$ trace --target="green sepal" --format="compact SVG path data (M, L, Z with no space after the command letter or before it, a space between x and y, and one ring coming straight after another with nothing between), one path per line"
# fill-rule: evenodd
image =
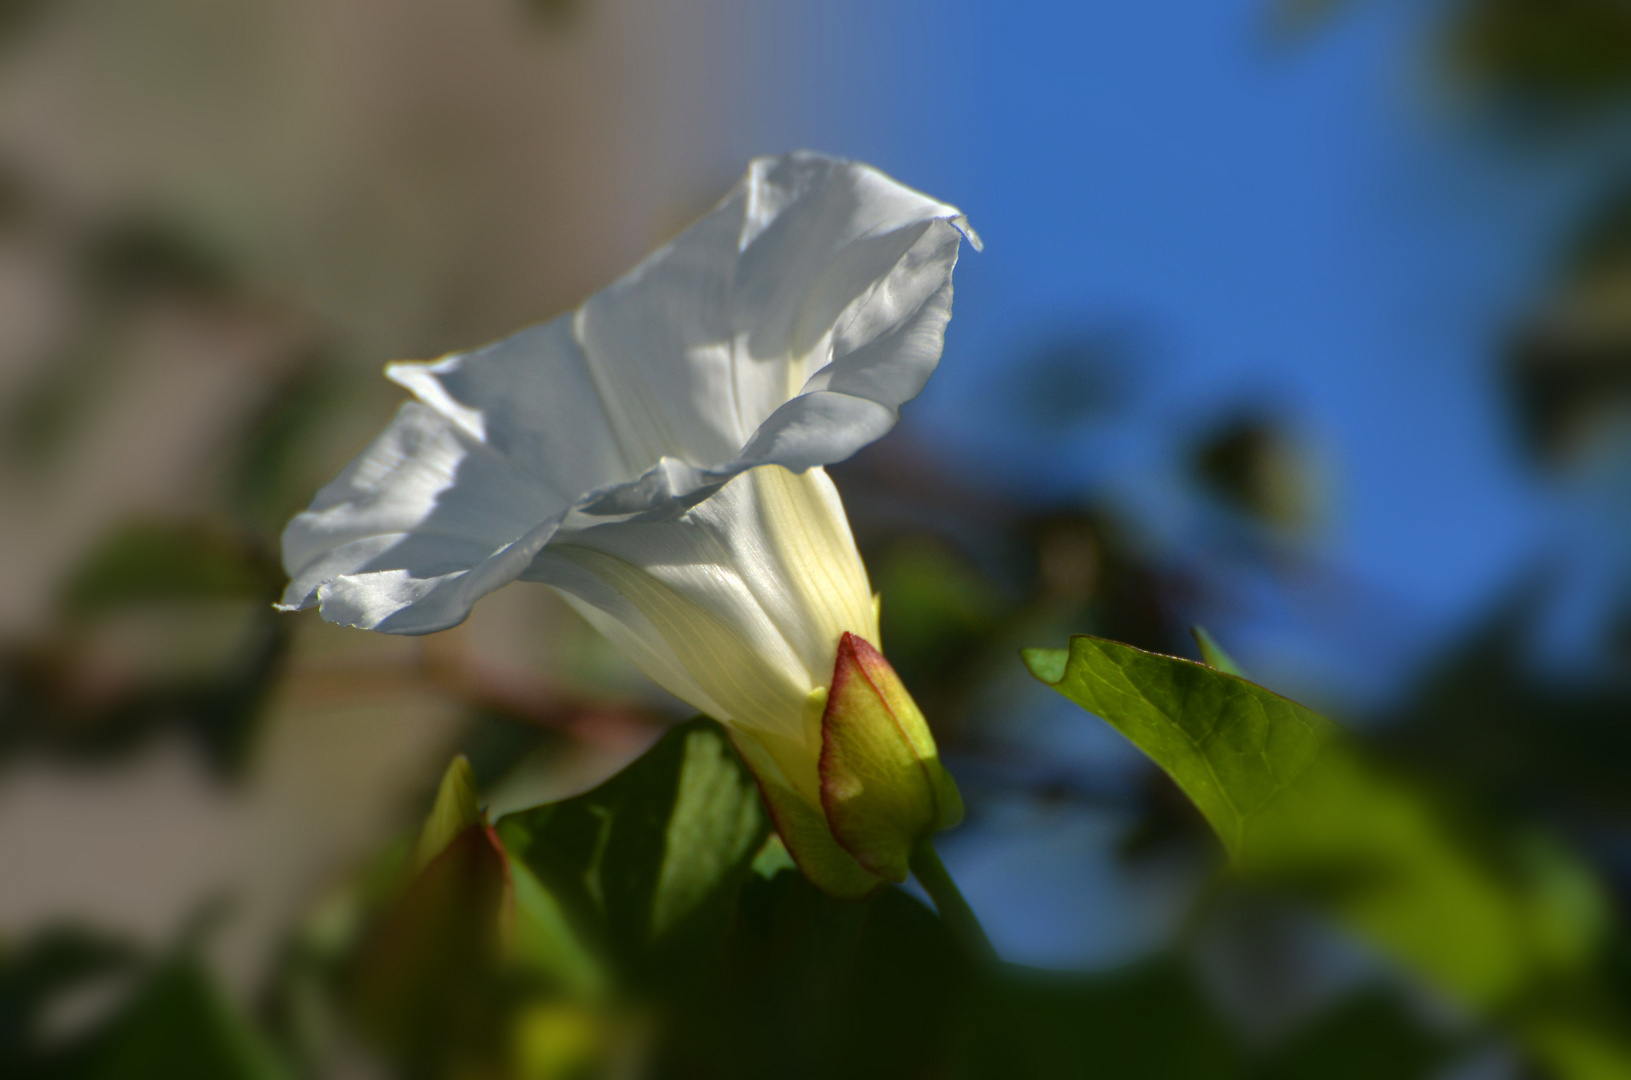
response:
M864 868L836 840L821 809L792 789L768 747L759 741L726 727L731 742L754 780L773 827L796 866L824 892L841 899L861 899L871 895L887 882ZM825 692L812 693L808 707L815 711L825 706Z

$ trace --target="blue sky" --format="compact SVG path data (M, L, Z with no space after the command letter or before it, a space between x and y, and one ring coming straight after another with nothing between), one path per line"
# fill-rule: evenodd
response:
M1519 464L1494 365L1509 319L1545 287L1560 237L1590 190L1591 169L1581 154L1525 153L1481 133L1451 87L1435 84L1425 53L1433 16L1416 4L1362 3L1304 43L1277 46L1266 33L1266 1L995 3L892 4L880 20L858 6L812 9L796 64L783 52L766 89L766 150L799 143L865 159L967 211L988 246L959 265L957 306L941 371L906 420L968 468L1059 496L1088 489L1111 494L1148 528L1152 543L1181 544L1205 524L1179 493L1179 451L1200 427L1235 406L1267 405L1293 422L1330 494L1315 549L1412 649L1464 625L1556 540L1557 497ZM1042 343L1080 327L1131 322L1145 337L1135 410L1114 427L1048 440L990 407L994 388ZM1295 619L1244 644L1270 667L1320 666L1320 646ZM1328 625L1327 664L1354 644ZM1383 652L1360 659L1382 670L1403 660Z

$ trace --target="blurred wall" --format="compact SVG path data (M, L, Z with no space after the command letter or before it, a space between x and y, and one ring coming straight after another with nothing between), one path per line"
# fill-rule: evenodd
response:
M63 598L103 551L124 559L131 526L205 532L265 569L281 523L364 444L402 396L377 374L382 363L470 346L559 313L610 280L723 192L744 165L723 155L742 113L744 11L731 0L487 0L69 1L15 7L0 48L0 533L0 621L10 753L0 763L0 938L19 938L48 921L79 920L160 945L212 896L234 905L215 941L230 981L246 990L264 970L272 944L327 883L409 820L477 710L471 688L550 712L561 683L602 671L596 694L650 694L539 587L510 590L461 631L426 642L334 630L307 613L264 626L265 596L217 591L76 607ZM152 690L219 678L268 635L278 641L247 705L250 750L225 772L199 751L187 697ZM645 743L645 728L571 724L572 702L543 719L568 733L546 785L604 773Z

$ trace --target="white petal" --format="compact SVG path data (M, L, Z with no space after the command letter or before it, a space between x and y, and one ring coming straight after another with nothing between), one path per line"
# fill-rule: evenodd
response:
M902 186L870 167L807 153L758 160L716 209L576 312L485 348L429 364L393 364L388 373L419 398L285 533L285 563L292 577L286 606L320 604L327 619L396 632L422 633L460 622L477 598L521 574L560 528L575 532L636 516L678 516L745 470L773 462L799 471L844 459L891 428L901 404L918 393L938 361L951 303L951 276L962 237L978 243L957 210Z
M421 398L404 406L386 430L285 529L283 562L292 579L282 604L293 609L320 603L329 621L402 633L421 633L446 628L466 618L475 600L518 576L583 493L625 480L632 474L603 419L596 392L577 353L568 316L479 350L430 365L394 364L387 373Z
M876 615L866 575L833 484L821 468L798 474L769 465L736 477L708 500L681 514L561 531L526 574L561 589L600 626L617 622L621 646L648 674L695 707L779 747L793 786L815 792L814 764L820 733L805 729L807 698L830 681L838 639L846 630L877 641Z
M291 521L283 536L284 566L292 577L282 605L294 609L320 601L330 621L400 632L420 632L454 624L464 617L475 598L518 575L549 536L534 535L537 522L551 520L551 507L560 501L511 468L510 463L443 416L419 403L408 403L370 447L317 495L312 507Z

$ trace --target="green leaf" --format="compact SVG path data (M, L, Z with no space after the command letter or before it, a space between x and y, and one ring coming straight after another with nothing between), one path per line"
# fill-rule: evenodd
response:
M512 957L522 964L551 978L572 994L584 1000L600 1000L607 991L606 975L598 961L587 949L571 925L560 905L524 864L512 859L509 863L514 904L514 925L511 939Z
M891 886L862 903L829 897L799 872L786 870L767 878L753 873L742 882L735 918L724 943L724 969L715 984L692 984L671 999L678 1018L663 1075L796 1078L855 1077L930 1078L950 1075L959 1024L970 984L970 971L939 919L922 903Z
M716 723L699 718L676 727L636 762L595 790L569 800L507 815L496 826L507 850L561 906L578 930L633 968L648 950L725 898L730 886L745 873L768 833L767 817L754 782Z
M1069 650L1030 649L1023 656L1034 675L1116 728L1166 771L1209 820L1239 871L1293 888L1471 1008L1508 1019L1535 1052L1570 1077L1593 1074L1568 1070L1551 1046L1567 1040L1550 1033L1561 1023L1593 1054L1609 1054L1631 1071L1631 1048L1612 1028L1631 1031L1620 1010L1604 1003L1594 975L1608 917L1601 892L1589 873L1538 832L1493 828L1458 805L1370 761L1331 721L1243 679L1195 663L1085 636L1072 638ZM1577 1003L1562 1010L1540 1004L1558 999Z

